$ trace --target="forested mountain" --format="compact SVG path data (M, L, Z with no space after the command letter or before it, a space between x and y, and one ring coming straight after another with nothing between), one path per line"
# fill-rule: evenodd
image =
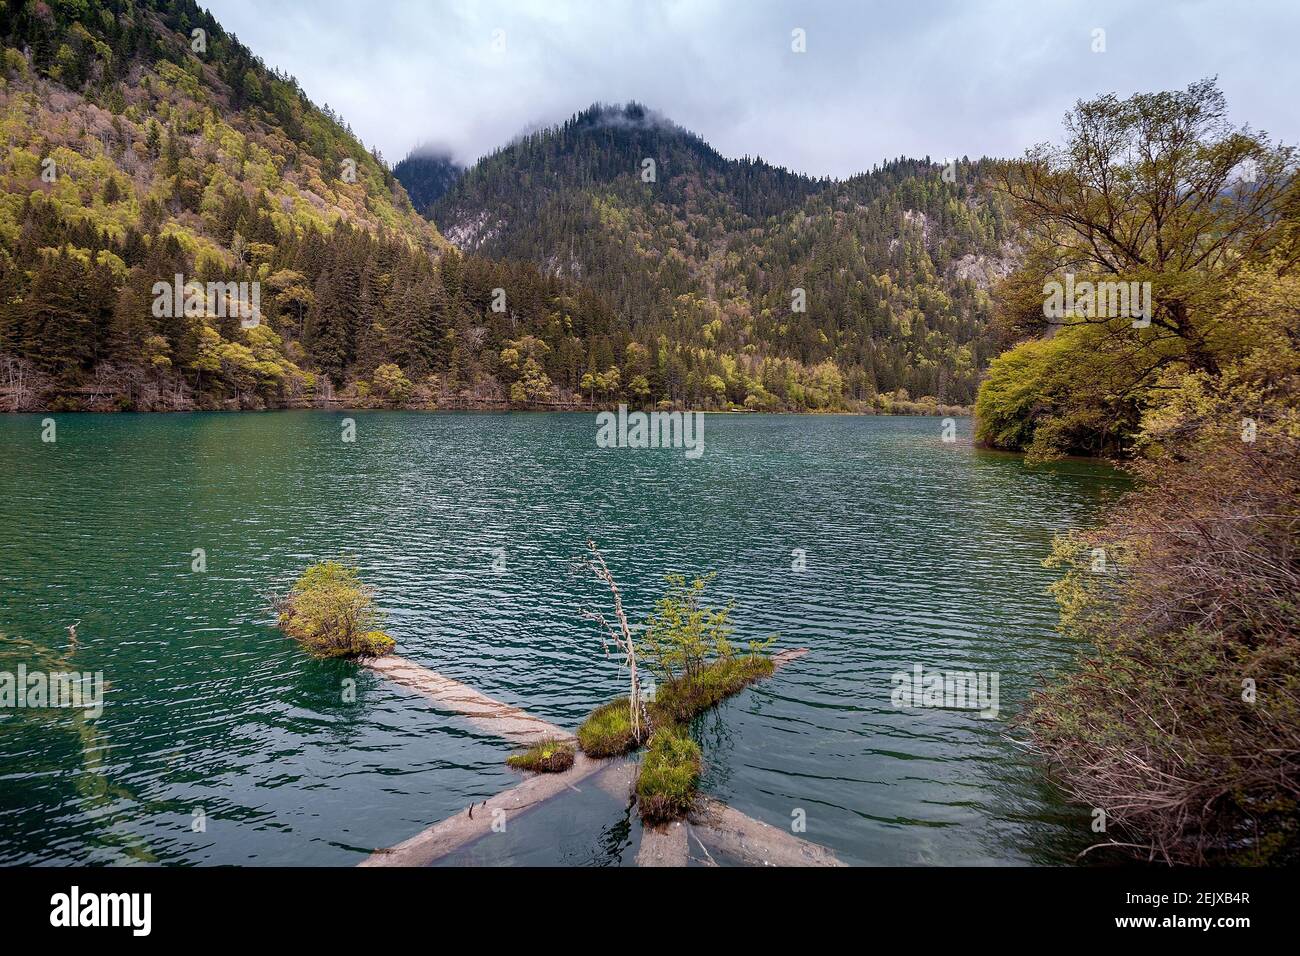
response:
M0 122L8 147L0 165L0 406L7 408L239 408L322 402L558 406L600 403L777 409L895 408L969 402L986 360L987 285L1012 252L999 210L980 190L983 163L938 164L901 160L847 181L814 180L753 159L727 160L699 139L641 107L592 108L559 127L523 137L463 173L442 159L416 158L399 165L422 209L430 198L458 251L414 207L397 176L327 106L315 107L292 78L269 68L191 0L110 0L98 4L24 0L4 6Z
M380 157L371 154L327 107L316 108L292 79L269 69L191 0L116 0L95 4L26 2L5 4L0 24L4 44L0 123L8 147L0 167L0 400L5 408L125 408L254 407L328 399L340 387L361 401L373 387L385 401L501 399L529 372L522 399L552 400L550 382L530 360L548 350L551 367L582 365L579 342L609 331L610 311L586 291L522 267L459 257L416 211ZM230 284L243 282L258 306L257 320L246 324L228 301ZM206 287L175 304L158 294L178 276ZM509 311L490 310L496 288L509 289ZM215 299L206 283L222 283Z
M412 203L421 213L428 214L433 204L449 190L464 172L463 168L447 156L426 152L416 151L395 165L392 173L405 188Z
M752 407L818 406L871 401L880 392L936 397L940 402L967 403L973 399L980 370L994 352L985 335L990 313L988 283L1008 270L1013 249L1000 208L981 187L987 163L962 161L946 167L923 160L898 160L846 181L814 180L752 158L725 159L695 135L635 103L621 107L593 106L561 125L522 137L477 163L433 206L432 215L450 241L467 251L534 263L550 274L577 279L593 288L629 324L637 343L669 354L670 395L696 401L723 400ZM621 355L593 355L593 370L621 365Z

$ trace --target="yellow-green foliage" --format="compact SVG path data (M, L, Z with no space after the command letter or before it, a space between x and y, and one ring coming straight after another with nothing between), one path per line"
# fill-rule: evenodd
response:
M975 436L978 442L993 448L1008 450L1023 450L1032 443L1036 424L1035 413L1042 407L1046 381L1054 362L1062 351L1061 342L1049 339L1024 342L990 362L986 378L979 391L975 408L976 421Z
M9 78L0 90L0 133L9 145L0 162L0 236L11 238L11 203L35 188L72 220L83 221L119 241L130 226L140 227L141 208L145 199L171 200L176 185L163 175L162 162L144 149L150 120L159 122L166 141L171 123L185 137L192 157L182 161L183 175L195 177L206 227L212 227L218 197L235 189L267 193L277 228L287 234L310 228L327 231L340 218L373 233L383 229L417 247L446 245L433 226L393 198L376 161L360 143L313 108L302 106L295 92L288 95L289 110L302 113L313 140L329 144L330 154L357 160L358 182L343 184L332 158L329 165L244 111L224 111L219 100L201 78L202 63L190 56L185 66L162 59L142 71L138 84L119 88L131 102L106 125L104 112L81 95L61 91L59 109L51 108L51 87L30 73L19 51L5 50L5 65ZM198 233L190 217L175 217L168 205L163 231L176 236L191 255L203 248L210 262L229 258L215 234ZM116 179L122 196L113 204L103 202L103 187L109 178ZM39 180L42 159L55 160L57 175L52 183ZM104 56L112 56L107 47L88 35L84 39ZM293 173L283 174L284 156L297 158ZM319 205L304 197L306 189L315 192ZM292 211L282 211L282 198Z
M115 254L107 250L99 250L92 259L91 250L68 245L58 248L44 247L37 251L44 257L53 257L63 254L68 256L86 266L93 264L102 267L106 267L116 275L120 277L125 276L128 270L123 260Z
M679 676L690 678L696 676L709 656L728 657L731 652L729 637L732 629L729 620L732 604L719 609L701 606L701 600L705 589L715 575L696 577L689 585L681 574L670 574L665 577L669 588L656 604L656 610L647 620L642 640L643 650L652 668L662 681L668 682Z
M1188 369L1185 345L1159 330L1131 328L1128 319L1107 324L1069 325L1049 338L1024 341L991 362L975 406L977 442L993 448L1028 452L1030 460L1044 460L1070 453L1095 454L1129 450L1132 440L1151 442L1159 430L1151 427L1175 401L1188 401L1191 385L1208 383L1213 377L1206 369ZM1291 354L1289 333L1300 288L1300 278L1288 273L1279 251L1268 261L1246 267L1219 291L1218 301L1204 303L1202 309L1212 317L1205 345L1224 370L1237 362L1253 363L1257 370L1277 369L1283 356Z
M323 657L365 657L380 656L391 651L396 643L378 628L382 617L374 605L372 589L362 583L356 566L333 561L325 561L308 567L285 597L278 602L278 623L280 628L299 641L313 655Z
M278 399L291 392L309 389L313 378L283 355L281 336L264 323L249 329L238 329L243 341L230 341L223 338L207 316L198 320L196 356L189 366L191 370L220 381L240 394L254 394L265 400Z
M13 73L21 78L26 76L28 72L27 58L18 49L7 46L4 50L3 69L5 74Z
M975 403L976 441L991 448L1027 452L1030 461L1043 461L1069 454L1100 455L1125 449L1135 433L1151 385L1131 381L1132 351L1116 331L1130 322L1124 318L1110 325L1074 325L1063 328L1051 338L1024 342L992 361ZM1174 346L1153 334L1147 361L1152 361Z
M732 603L720 608L707 607L702 603L704 592L714 574L694 578L689 585L683 575L671 574L666 577L668 588L644 626L640 649L650 669L661 681L649 709L653 724L685 721L756 680L772 673L772 661L763 654L776 638L749 643L749 654L736 655L730 639Z
M1019 334L1040 335L1045 321L1040 315L1053 283L1097 292L1096 301L1062 302L1054 338L1021 345L992 365L977 402L980 440L1044 457L1065 452L1126 452L1147 404L1159 404L1171 376L1190 371L1213 375L1260 342L1259 331L1286 296L1266 307L1249 278L1294 273L1296 169L1294 149L1226 121L1227 103L1212 78L1179 90L1081 102L1067 119L1065 145L1036 147L1023 162L996 163L991 180L1026 228L1021 266L998 287L1004 328ZM1097 280L1134 284L1144 303L1104 301ZM1236 172L1245 165L1253 171L1248 183Z
M392 404L403 404L411 397L413 385L396 364L386 363L377 367L372 380L372 390L386 401Z

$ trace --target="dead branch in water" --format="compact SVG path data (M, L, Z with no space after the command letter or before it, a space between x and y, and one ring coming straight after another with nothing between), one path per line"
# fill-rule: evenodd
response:
M633 736L640 741L643 737L644 706L639 686L635 645L623 607L620 590L593 540L588 540L587 545L590 554L581 562L593 575L607 585L613 597L614 614L618 627L617 631L599 611L588 609L580 611L583 618L599 623L606 633L602 635L602 642L608 655L611 640L621 653L629 670L630 686L629 698L630 706L630 724Z

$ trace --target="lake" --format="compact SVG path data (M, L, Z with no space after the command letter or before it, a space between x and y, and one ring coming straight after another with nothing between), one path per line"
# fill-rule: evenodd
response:
M650 611L666 572L718 572L709 594L735 604L736 640L778 635L776 647L809 647L809 655L695 722L706 765L702 789L754 817L784 828L802 810L807 838L832 848L846 863L899 865L1068 863L1090 840L1088 812L1063 806L1014 741L1008 722L1044 676L1068 667L1080 648L1057 634L1044 560L1055 532L1089 524L1125 484L1105 466L1076 462L1029 470L1017 458L974 450L969 420L958 420L956 443L943 442L938 418L707 415L704 451L597 447L595 414L301 413L56 416L56 442L42 442L42 415L0 415L0 668L101 670L108 685L102 717L47 710L0 709L0 863L351 864L519 781L503 762L513 749L349 662L311 660L273 627L267 598L313 560L350 556L377 591L400 654L567 728L625 689L625 678L580 610L608 599L573 566L589 536L602 548L637 622ZM543 808L508 838L461 853L460 862L626 864L638 834L634 813L588 792ZM923 668L997 673L1001 700L997 720L969 710L894 707L892 674ZM66 627L79 620L77 647L69 654ZM355 419L355 442L343 442L344 418ZM200 548L207 570L192 570Z

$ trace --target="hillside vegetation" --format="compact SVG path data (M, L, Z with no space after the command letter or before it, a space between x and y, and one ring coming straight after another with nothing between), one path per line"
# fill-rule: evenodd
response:
M253 408L316 404L567 407L613 404L715 408L933 411L969 403L988 357L989 281L1009 268L1002 216L978 188L984 164L957 164L949 171L924 161L901 161L844 183L809 179L752 159L726 160L697 138L637 107L589 110L563 126L522 139L466 171L429 156L398 164L420 201L448 220L459 253L414 208L396 175L327 107L314 106L292 78L269 68L190 0L114 0L105 4L24 0L4 8L0 122L9 148L0 166L0 405L6 408L119 409ZM640 179L646 157L658 164L654 183Z
M727 403L753 408L908 407L908 400L928 396L933 404L969 404L994 346L986 334L992 312L987 286L1008 270L1015 251L999 206L982 186L988 163L899 160L843 182L808 178L751 158L725 159L700 138L636 103L621 107L593 106L559 126L525 136L473 165L431 209L450 241L467 251L522 261L592 287L627 324L627 335L593 345L587 368L600 395L598 375L612 369L625 389L635 379L635 393L703 406Z
M1056 587L1063 632L1089 642L1079 668L1034 696L1024 719L1032 740L1072 797L1092 811L1099 848L1174 863L1287 863L1300 853L1300 363L1300 196L1294 151L1227 122L1225 99L1211 80L1184 90L1081 102L1067 120L1065 145L1037 150L997 177L1027 235L1025 263L999 290L1001 325L1028 337L994 362L979 395L977 434L992 445L1029 452L1031 462L1074 452L1119 455L1139 482L1097 528L1063 535L1048 563L1064 572ZM1050 322L1044 319L1044 286L1069 270L1082 280L1151 283L1150 314L1131 316L1090 309Z
M268 69L190 0L117 0L104 4L26 1L4 7L0 123L8 148L0 167L0 401L6 409L247 407L326 401L343 389L350 400L392 403L475 400L554 399L553 389L532 356L547 355L552 367L570 361L587 336L609 329L610 310L582 289L544 278L536 270L457 256L412 206L381 158L368 152L329 109L315 107L291 78ZM160 308L156 285L172 286L178 274L184 283L257 283L259 314L249 328L222 297ZM509 311L492 312L493 289L509 290Z
M463 168L447 156L429 152L415 152L395 165L392 172L405 188L414 207L422 213L428 213L434 203L450 189L464 172Z

